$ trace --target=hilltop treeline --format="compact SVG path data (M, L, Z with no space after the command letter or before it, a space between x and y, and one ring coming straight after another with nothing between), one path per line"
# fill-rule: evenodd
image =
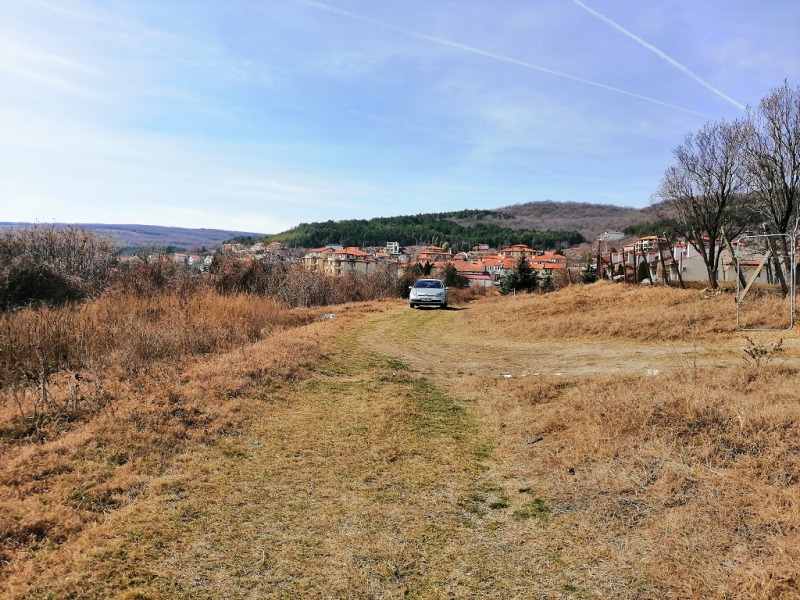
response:
M345 246L382 246L388 241L398 241L402 246L417 245L440 245L446 242L454 249L466 250L479 243L486 243L494 247L501 247L516 243L524 243L536 248L550 249L562 246L575 245L586 240L578 231L542 231L531 229L514 229L503 226L497 222L514 218L508 214L489 210L464 210L455 212L421 214L417 215L309 223L302 223L293 229L264 238L267 242L277 241L289 246L302 247L315 247L333 243ZM452 219L477 219L476 223L469 226L460 225Z
M675 219L661 218L633 225L626 226L621 230L627 235L639 237L657 235L662 237L665 233L670 234L674 232L676 225Z

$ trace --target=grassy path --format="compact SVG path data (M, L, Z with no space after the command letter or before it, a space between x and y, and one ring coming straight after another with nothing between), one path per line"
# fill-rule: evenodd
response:
M422 370L363 346L375 323L343 329L328 357L312 377L301 382L263 386L246 403L243 429L217 443L181 457L174 469L137 504L120 513L98 533L97 547L84 555L71 557L64 577L81 580L77 587L64 586L86 597L117 595L134 598L306 597L509 597L537 587L543 563L538 552L524 552L526 542L541 539L550 509L528 489L511 489L496 477L492 446L467 408L468 401L446 391ZM432 319L440 319L445 328L455 313L419 314L418 335L424 338ZM522 551L531 560L507 562L508 553Z

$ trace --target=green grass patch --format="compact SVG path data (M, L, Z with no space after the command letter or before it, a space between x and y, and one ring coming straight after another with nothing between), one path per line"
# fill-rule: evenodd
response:
M546 501L540 498L534 498L533 500L516 509L513 514L515 518L519 520L538 519L542 521L548 521L552 511Z
M424 377L420 377L411 382L411 399L413 408L409 414L414 429L424 434L450 434L454 436L460 433L475 431L475 426L469 417L464 407L434 385L431 381Z

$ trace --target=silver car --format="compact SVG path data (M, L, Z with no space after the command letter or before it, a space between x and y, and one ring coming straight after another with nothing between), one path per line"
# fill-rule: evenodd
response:
M447 308L448 304L448 289L440 279L420 279L414 285L410 287L409 304L412 309L418 306L427 306L425 305L438 306L441 308Z

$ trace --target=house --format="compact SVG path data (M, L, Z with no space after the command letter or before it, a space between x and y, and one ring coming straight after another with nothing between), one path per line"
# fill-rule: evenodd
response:
M532 261L528 264L530 264L531 268L535 270L544 275L548 274L552 275L557 272L565 272L567 268L566 265L552 262L546 262Z
M482 262L485 272L490 275L494 281L498 281L503 271L503 260L496 256L492 257L485 257Z
M366 273L375 269L377 262L372 255L355 247L347 247L334 250L327 254L324 263L324 272L329 275L333 275L338 276L348 271L353 271L362 273Z
M238 243L227 243L222 245L222 252L232 252L238 254L246 254L249 249L242 244Z
M500 250L498 254L504 258L518 258L521 256L535 256L538 252L524 244L516 244Z
M481 262L471 262L463 260L452 260L449 264L453 266L458 273L465 276L470 275L482 275L486 274L485 265Z
M535 257L538 262L547 262L560 264L567 267L567 257L562 255L551 252L543 253Z
M739 267L744 275L745 281L749 283L755 279L754 283L770 285L776 285L778 282L773 272L773 264L768 261L753 259L743 259L739 261ZM722 267L719 276L720 281L736 281L737 277L736 262L732 259L728 258L722 261Z
M327 258L335 249L331 246L324 246L307 251L303 258L303 264L306 269L313 271L325 272L325 262Z
M433 246L429 246L420 251L417 256L417 261L421 264L426 263L424 262L435 263L441 261L449 261L451 258L451 253L447 250L442 249L444 248Z
M470 286L483 287L490 287L494 284L494 280L491 275L487 274L465 274L464 276L469 282Z
M684 240L675 244L673 250L675 258L675 264L674 269L680 271L683 281L703 281L708 279L708 272L705 263L701 254L694 244Z
M399 255L401 254L399 242L395 241L390 241L392 242L387 242L383 251L390 255Z
M610 242L614 242L619 241L625 238L626 236L624 232L607 230L598 237L598 241Z

